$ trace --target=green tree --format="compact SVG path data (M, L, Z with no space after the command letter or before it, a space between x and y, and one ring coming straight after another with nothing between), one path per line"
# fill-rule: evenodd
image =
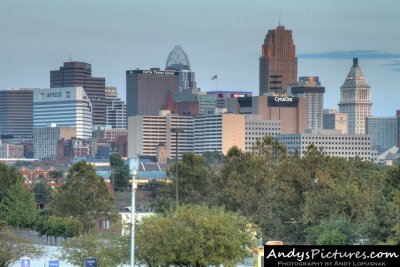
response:
M13 185L19 182L19 181L23 181L23 178L21 174L18 169L14 166L8 166L0 161L0 203L1 203L8 189Z
M18 182L10 187L9 188L3 200L0 204L0 218L4 221L11 226L21 228L28 228L33 226L35 222L38 215L36 204L34 198L34 194L30 190L25 188L22 180L18 180Z
M309 244L328 245L337 245L354 244L359 241L359 236L357 233L357 226L352 223L348 218L344 217L339 217L333 216L328 220L323 220L318 224L306 230L307 234L307 241Z
M170 167L167 172L168 177L171 177L171 183L160 185L156 192L157 196L156 207L156 211L165 211L175 204L175 183L176 169L178 165L179 177L178 180L179 202L184 204L205 203L211 203L215 201L214 193L216 189L213 185L213 176L206 164L203 157L192 153L185 153L177 166L175 163Z
M66 240L73 237L78 236L83 232L83 224L78 220L74 218L60 217L52 215L53 216L40 216L37 222L35 228L37 232L38 232L40 236L46 236L47 238L46 243L48 243L48 238L52 236L55 240L56 245L57 243L57 238L62 237Z
M39 247L34 245L28 240L19 237L14 234L8 227L4 222L0 221L0 267L7 267L19 260L21 258L26 256L29 257L39 257L42 253L42 249Z
M114 267L123 264L129 263L130 247L129 236L123 236L112 234L101 235L90 233L90 234L83 236L71 238L63 245L62 255L61 259L66 261L74 265L81 266L82 262L87 258L92 257L96 257L98 266L107 267Z
M196 206L180 206L173 210L161 215L157 215L144 218L137 228L136 237L138 249L136 253L139 264L145 264L148 266L208 266L212 265L217 266L221 264L225 266L233 266L238 262L244 259L249 253L249 249L253 248L256 244L255 240L257 232L256 228L243 217L231 212L226 212L223 208L217 207L209 208L206 206L194 205Z
M66 183L56 192L51 206L52 212L55 215L63 217L67 217L71 216L83 223L85 232L88 232L96 221L100 219L114 219L116 215L114 201L103 179L96 175L94 167L82 161L72 165L67 176Z
M120 191L118 192L126 191L128 187L129 183L130 176L129 171L129 166L125 164L123 160L122 159L120 154L112 154L110 157L110 165L112 169L112 174L110 178L113 184L114 190L115 191Z
M50 203L51 197L51 188L50 188L45 180L41 180L34 185L33 190L35 197L36 203L42 207L46 206Z

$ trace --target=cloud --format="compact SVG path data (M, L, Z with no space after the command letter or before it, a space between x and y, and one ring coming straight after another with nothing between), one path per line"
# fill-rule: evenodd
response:
M396 71L400 72L400 60L392 60L394 61L389 62L391 63L383 64L383 66L388 67L393 70Z
M350 59L356 57L362 59L400 59L400 54L397 54L379 51L373 50L350 50L348 51L331 51L319 53L308 53L298 54L298 58L305 59L330 59L335 60ZM400 68L396 63L394 68ZM394 61L398 63L400 61Z

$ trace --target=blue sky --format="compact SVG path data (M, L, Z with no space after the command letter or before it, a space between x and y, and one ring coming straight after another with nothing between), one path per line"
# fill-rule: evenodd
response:
M12 87L49 87L49 71L60 67L70 56L73 60L91 63L94 76L105 77L107 85L117 86L121 96L125 99L125 70L139 68L164 67L168 55L175 45L181 45L189 57L192 69L196 72L198 86L204 91L215 90L215 82L209 79L218 73L218 90L246 90L258 93L258 62L262 44L268 29L276 28L281 16L281 24L292 31L298 57L298 76L316 75L326 88L325 108L336 108L339 101L339 90L352 64L352 57L359 57L359 65L372 88L373 114L391 116L399 109L400 85L400 0L337 0L333 1L325 0L204 0L200 1L182 0L155 0L149 1L123 0L0 0L0 90Z

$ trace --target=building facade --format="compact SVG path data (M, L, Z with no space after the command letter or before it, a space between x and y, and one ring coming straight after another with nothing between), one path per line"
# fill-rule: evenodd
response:
M126 106L125 102L121 100L118 96L117 89L116 87L106 87L105 90L105 98L106 112L105 114L106 126L113 128L120 129L126 129Z
M76 132L77 134L76 128L66 127L47 127L43 128L34 128L34 158L40 159L40 160L44 159L53 160L57 157L57 148L58 142L62 139L68 140L76 136Z
M262 141L265 136L270 136L276 138L281 132L281 121L277 120L264 120L261 115L245 115L245 152L251 152L257 141L263 142Z
M248 91L210 91L206 94L209 95L214 96L216 100L215 107L219 109L226 109L227 107L226 103L227 99L233 98L244 97L250 97L252 96L252 92Z
M69 127L76 128L76 137L86 139L92 137L92 104L83 87L66 87L62 88L38 89L34 91L33 100L33 128L42 128L54 126L61 127Z
M194 152L198 154L202 154L206 152L213 152L215 151L221 153L226 154L231 147L235 146L244 151L245 149L245 116L238 114L217 114L213 115L204 115L196 116L194 120Z
M275 91L274 87L285 90L288 85L297 81L297 59L291 30L286 30L283 26L279 25L276 29L269 30L264 40L264 44L262 46L262 55L259 62L259 95L261 96L266 93L270 93ZM272 76L279 77L279 83L273 83Z
M16 88L14 89L0 90L0 131L1 139L16 139L20 140L25 139L32 140L33 132L33 89L22 89Z
M130 70L126 71L126 85L127 113L127 117L139 115L152 116L158 116L160 110L165 109L168 92L172 95L179 90L179 72L173 71L163 71L157 68L153 68L149 70Z
M342 134L347 134L348 132L348 114L346 113L340 113L335 109L324 109L323 112L323 129L330 130L340 130Z
M270 95L268 96L256 96L250 97L232 98L227 100L228 113L241 114L254 114L252 115L260 114L263 120L277 120L281 121L281 132L285 134L288 133L303 133L308 124L307 111L307 100L304 96L296 97L284 95Z
M371 137L367 135L342 134L338 131L332 130L333 131L325 130L311 130L306 133L300 134L283 134L278 136L278 140L287 147L289 153L293 153L297 152L301 156L303 156L309 145L313 144L316 148L321 149L326 155L338 157L349 158L359 157L364 160L372 161L375 160L376 155L371 148Z
M178 151L178 157L181 158L184 153L193 151L193 117L189 116L180 116L175 114L171 114L170 111L160 111L160 116L133 116L128 118L128 156L140 155L149 156L157 156L157 151L161 145L166 147L167 158L175 157L177 149ZM176 134L173 129L177 128L182 129L177 133L178 137L178 146L176 142Z
M398 118L395 116L391 117L368 117L366 121L366 132L371 138L371 145L373 150L377 150L379 155L388 149L394 146L397 146L398 136Z
M93 125L105 125L106 104L105 99L105 78L96 77L92 77L92 73L91 64L83 62L65 62L63 66L58 70L54 70L50 71L50 88L71 87L83 87L89 100L91 101L93 108Z
M187 55L181 46L177 45L170 53L167 59L165 69L179 72L179 92L188 91L193 90L191 89L196 89L195 73L190 69L190 64L189 59Z
M340 89L341 94L341 98L339 104L339 112L348 114L348 134L365 134L366 128L366 118L371 116L371 110L372 104L370 98L370 86L364 76L358 64L358 58L353 58L353 64L343 84Z
M11 158L17 158L19 159L24 158L24 146L22 145L11 144L3 143L0 140L0 158L4 159Z
M319 81L319 77L311 76L307 77L300 77L298 82L294 86L289 86L289 90L288 94L295 96L303 96L307 98L307 107L308 121L307 128L312 129L318 130L323 128L323 113L324 99L325 87L323 87Z

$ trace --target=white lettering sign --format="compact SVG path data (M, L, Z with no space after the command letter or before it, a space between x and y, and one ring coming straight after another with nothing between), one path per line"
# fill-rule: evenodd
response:
M274 101L275 100L277 102L293 102L293 98L291 97L285 96L287 97L275 97Z

